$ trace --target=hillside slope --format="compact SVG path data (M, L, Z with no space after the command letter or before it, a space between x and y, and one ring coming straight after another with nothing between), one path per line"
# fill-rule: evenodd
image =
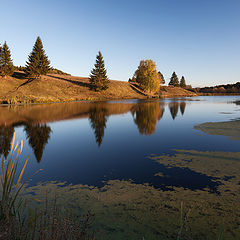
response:
M164 86L162 86L160 90L160 97L163 98L180 97L188 97L197 96L197 94L193 92L187 90L180 87Z
M46 76L42 76L41 79L37 79L30 81L24 77L24 73L20 72L16 72L13 77L0 78L0 103L13 103L52 102L63 102L83 100L100 100L121 99L146 98L146 96L137 91L128 84L130 83L123 81L115 81L111 80L108 89L101 92L97 92L90 90L90 86L88 78L74 77L69 75L49 74ZM172 92L173 90L168 87L165 87L163 97L188 96L193 96L194 94L183 89L179 88L174 90L174 95Z

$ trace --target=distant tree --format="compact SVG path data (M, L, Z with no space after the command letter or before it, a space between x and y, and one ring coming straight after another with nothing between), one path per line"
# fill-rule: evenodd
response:
M96 141L99 147L101 146L104 135L104 131L106 127L107 119L107 113L108 113L106 108L100 104L96 104L95 107L91 108L89 114L89 119L91 126L94 131Z
M107 71L106 71L104 62L103 57L101 52L99 50L97 57L96 55L96 60L95 67L92 69L89 80L90 80L91 86L91 88L95 90L96 91L106 90L108 88L109 80L107 76Z
M39 36L37 39L34 45L33 49L28 58L28 60L26 63L26 72L29 78L37 78L41 76L42 75L46 75L50 70L50 61L49 61L47 56L44 51L42 42Z
M160 80L161 84L165 84L165 80L163 74L159 71L158 70L159 77L160 75Z
M170 79L169 85L172 86L176 87L179 86L179 81L177 76L175 72L174 71Z
M150 92L157 92L160 88L160 77L157 71L155 62L152 60L141 60L139 65L138 68L135 73L136 77L136 82L139 83L140 87L141 88L145 91Z
M136 82L136 74L135 72L132 78L129 78L129 82Z
M44 124L42 125L38 124L34 125L32 124L28 124L25 128L26 134L27 132L27 137L29 144L32 148L34 152L37 162L40 162L42 158L43 153L45 146L48 142L50 137L51 129L50 127Z
M6 42L2 45L4 46L0 48L0 75L4 77L8 75L9 76L11 76L14 72L14 66L11 58L11 54L10 50Z
M49 73L54 74L65 75L69 75L69 76L72 74L67 73L55 68L51 68L49 71Z
M16 67L18 71L24 71L25 72L26 71L26 67L22 66L18 66Z
M180 87L185 88L186 86L186 82L184 76L182 76L180 82Z

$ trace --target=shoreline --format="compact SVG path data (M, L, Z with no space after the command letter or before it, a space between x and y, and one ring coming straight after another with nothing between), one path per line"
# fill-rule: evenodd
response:
M44 102L42 101L30 102L22 101L24 102L11 103L2 103L4 102L8 100L3 100L3 102L0 101L0 105L1 107L8 106L12 106L31 105L48 104L52 104L71 103L75 103L80 102L87 103L102 102L113 101L132 100L147 100L156 101L162 99L169 99L180 98L184 98L188 97L189 98L201 96L202 95L187 96L189 95L175 95L175 96L168 97L170 96L163 97L147 98L149 97L137 98L112 98L100 99L102 98L96 99L83 99L75 100L57 101L48 101Z
M52 104L59 103L57 104L66 103L83 102L87 103L100 102L114 101L131 100L150 100L155 101L162 99L166 99L183 98L187 97L188 98L204 96L240 96L240 94L201 94L189 95L185 95L179 94L181 95L168 96L170 95L156 97L156 96L151 98L146 96L140 97L133 97L113 98L98 98L94 99L92 98L86 99L82 99L70 100L72 99L66 100L46 101L42 101L42 99L41 98L37 99L29 99L27 102L24 98L23 100L19 99L18 100L18 101L14 103L10 103L14 100L10 99L6 99L2 100L0 98L0 105L1 107L8 106L12 106L29 105L48 104Z

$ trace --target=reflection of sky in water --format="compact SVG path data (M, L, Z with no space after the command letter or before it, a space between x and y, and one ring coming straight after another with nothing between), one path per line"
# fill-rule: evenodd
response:
M161 105L155 108L156 103L151 103L144 108L144 103L140 104L136 109L133 116L133 112L127 112L119 115L101 116L102 112L98 110L92 114L93 118L96 114L96 119L106 119L106 128L100 129L103 133L101 145L99 147L95 140L95 135L88 118L77 119L60 121L46 124L51 127L50 138L45 146L40 164L34 158L34 154L31 147L27 143L24 127L15 127L16 135L17 139L23 138L24 142L24 159L29 153L31 157L25 176L30 175L40 168L43 168L42 172L37 174L33 179L32 184L42 181L54 180L77 184L77 183L90 184L98 186L102 184L102 180L115 179L131 179L137 183L143 183L147 182L157 187L165 188L170 186L180 186L191 189L201 189L209 186L214 189L216 184L209 176L187 169L175 168L169 169L165 166L150 160L146 157L153 153L159 155L172 153L172 149L192 149L204 151L239 151L239 142L231 140L224 136L216 136L208 135L200 131L194 130L193 126L204 122L225 121L238 117L237 105L227 103L238 97L199 97L200 101L191 101L199 98L189 99L186 104L183 116L178 104L184 101L178 99L174 110L173 99L165 99ZM139 124L144 123L142 127L146 127L152 121L157 123L148 132L149 135L143 135L139 132L141 128ZM160 120L156 120L156 115L147 119L144 114L155 114L164 108L164 112ZM169 177L155 176L153 175L159 172L163 173ZM178 113L173 121L172 113ZM220 112L232 112L232 114L220 114ZM135 100L128 101L135 104Z

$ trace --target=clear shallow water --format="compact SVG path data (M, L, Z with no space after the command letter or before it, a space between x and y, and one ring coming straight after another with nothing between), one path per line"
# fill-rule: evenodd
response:
M105 190L111 192L103 204L109 206L108 215L96 221L110 239L141 239L144 235L146 239L176 239L179 221L169 221L171 212L166 211L167 207L162 206L158 209L160 213L167 212L164 216L156 216L149 210L145 209L147 204L150 208L159 201L166 201L170 199L159 199L158 193L164 198L167 193L173 197L175 211L172 216L179 213L179 202L194 203L198 206L194 197L186 197L196 193L200 195L209 194L203 201L210 203L216 201L212 196L217 196L221 204L221 188L230 182L235 195L239 193L237 189L237 178L233 172L235 182L231 182L231 176L225 174L223 168L217 168L210 173L205 169L212 169L211 162L220 157L210 156L201 168L197 163L204 161L205 157L199 159L195 156L180 164L176 164L179 159L185 159L186 155L178 155L175 150L193 150L198 151L198 155L208 151L215 152L228 152L235 153L240 151L240 142L221 135L209 135L193 128L194 126L205 122L215 122L228 121L239 118L240 106L231 102L240 98L236 96L232 97L225 96L223 97L207 97L168 99L157 101L140 101L136 100L93 103L76 103L22 106L0 107L1 141L0 152L6 156L9 150L12 134L15 129L17 139L22 138L24 142L23 159L30 155L30 161L24 177L30 176L39 169L44 169L33 178L29 186L35 186L40 182L44 182L46 187L50 181L64 182L65 186L72 184L81 188L82 185L91 186L101 192L112 180L114 188ZM135 209L137 214L134 219L129 220L129 211L125 208L118 209L119 203L130 202L134 204L141 199L141 207ZM112 226L108 219L119 219L114 215L117 208L120 215L127 216L126 223L128 227L123 223ZM99 210L101 206L96 207L96 201L88 196L91 200L92 206L82 199L81 208L91 208L101 215L106 210ZM118 190L126 188L127 192L130 188L136 190L135 197L129 198ZM153 220L157 217L172 224L173 228L166 233L164 226L161 221ZM227 234L234 239L240 231L236 224L233 230L226 230ZM144 202L143 196L148 197L145 187L147 185L152 195L157 194L150 202ZM210 239L219 231L216 225L204 239ZM193 236L199 236L199 231L206 231L194 223ZM176 163L170 163L164 157L168 155L176 158ZM147 214L146 219L141 219L137 211ZM150 158L153 156L163 156L163 161ZM221 226L222 217L218 217L219 222L215 224ZM155 221L148 226L144 223L150 220ZM114 202L122 194L122 198L118 203ZM66 188L63 193L69 194L70 190ZM227 163L238 169L231 161ZM79 195L71 193L76 200ZM227 196L222 201L226 205ZM233 224L228 223L228 229ZM226 163L218 162L221 166ZM233 217L238 220L239 215ZM222 176L218 173L223 171ZM39 185L39 189L44 187ZM231 156L227 158L231 160Z

